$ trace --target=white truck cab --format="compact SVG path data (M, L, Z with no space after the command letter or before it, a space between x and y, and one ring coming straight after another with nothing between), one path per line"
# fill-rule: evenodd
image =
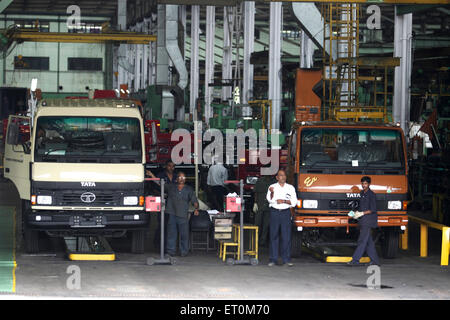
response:
M145 142L142 116L137 106L130 100L111 99L55 99L41 101L35 113L31 128L31 119L27 117L10 116L5 146L4 169L4 176L14 183L22 200L22 212L26 251L31 252L39 251L39 232L44 231L51 236L99 235L110 236L123 236L127 231L132 233L132 252L144 252L144 235L149 223L149 218L144 209L144 186Z

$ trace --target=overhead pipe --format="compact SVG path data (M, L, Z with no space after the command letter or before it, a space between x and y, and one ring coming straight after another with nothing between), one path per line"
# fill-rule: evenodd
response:
M169 56L173 63L173 64L179 75L178 87L182 90L186 88L188 81L188 74L184 59L180 49L178 45L178 5L167 5L166 8L165 35L166 45L166 49Z

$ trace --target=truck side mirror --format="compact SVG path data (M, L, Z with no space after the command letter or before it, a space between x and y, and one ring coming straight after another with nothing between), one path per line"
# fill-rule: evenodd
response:
M19 125L16 123L10 123L8 127L7 138L7 144L14 145L18 145L19 143Z

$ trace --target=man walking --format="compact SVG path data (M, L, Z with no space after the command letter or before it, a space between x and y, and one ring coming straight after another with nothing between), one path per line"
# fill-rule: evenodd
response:
M270 186L266 197L270 208L270 259L269 266L273 266L277 263L279 255L280 235L281 232L281 251L280 253L283 265L293 266L291 259L290 249L291 243L291 213L290 208L295 206L297 203L296 191L294 187L286 182L286 174L284 170L278 170L276 178L278 182Z
M360 231L359 237L357 241L357 247L353 255L352 260L347 264L350 266L355 266L360 265L359 261L365 251L371 260L370 265L379 265L379 258L376 251L375 244L372 238L372 228L376 228L378 225L378 219L376 207L376 195L370 188L371 178L365 175L361 180L363 190L360 193L359 211L355 212L355 218L357 218Z
M175 256L176 250L177 236L179 233L180 239L180 249L182 258L188 254L189 246L189 204L193 204L195 209L194 211L194 215L198 215L199 204L194 192L193 188L185 184L186 178L184 172L179 172L177 179L177 184L169 184L167 189L168 193L167 207L168 219L167 254L171 256Z

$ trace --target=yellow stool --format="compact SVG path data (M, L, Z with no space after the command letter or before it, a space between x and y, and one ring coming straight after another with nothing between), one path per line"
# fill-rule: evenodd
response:
M220 258L224 261L225 261L227 253L227 247L231 246L239 248L239 244L235 242L232 242L228 240L220 240L219 243L219 258ZM233 256L234 255L238 254L236 252L232 252Z
M251 233L249 249L246 251L244 251L244 254L252 256L254 256L257 261L258 259L258 233L259 229L258 226L252 225L244 225L243 228L245 233L245 230L249 230L253 233ZM238 255L238 259L240 259L240 229L241 229L239 224L233 224L233 227L235 232L233 232L234 236L234 241L238 243L237 254Z

